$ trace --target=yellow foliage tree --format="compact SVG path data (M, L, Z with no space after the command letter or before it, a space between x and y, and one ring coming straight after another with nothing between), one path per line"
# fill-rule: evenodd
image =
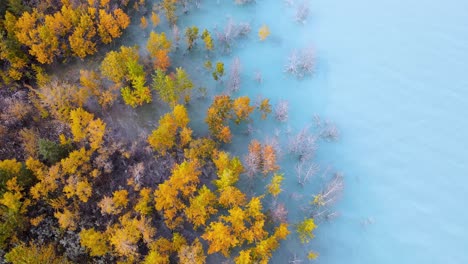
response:
M236 237L231 231L230 227L221 222L211 222L209 226L205 231L205 233L201 236L204 240L208 241L209 246L208 250L208 254L212 254L218 252L222 253L226 257L228 257L231 249L235 247L239 244L239 240Z
M270 31L268 26L264 25L259 29L258 35L261 41L265 40L270 34Z
M308 243L314 236L312 232L314 231L317 226L316 226L313 218L307 218L305 219L297 225L296 229L299 235L299 237L302 243Z
M281 189L281 183L284 179L284 178L282 174L275 174L272 178L271 182L267 187L268 191L273 197L277 197L282 190Z
M153 26L154 27L158 26L160 22L160 19L158 15L154 12L152 12L151 19Z
M107 234L102 232L97 231L93 228L89 229L83 229L80 233L80 245L86 248L90 251L90 256L102 256L110 252L110 248L108 244L107 245L108 238Z
M200 226L204 226L206 222L212 215L217 213L219 211L215 207L217 199L216 195L209 189L204 185L203 187L198 190L197 196L190 198L190 206L185 209L185 213L188 219L193 223L195 228L197 228Z

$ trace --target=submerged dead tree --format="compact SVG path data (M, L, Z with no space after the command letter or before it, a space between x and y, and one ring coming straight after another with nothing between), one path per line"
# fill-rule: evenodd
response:
M235 58L232 64L229 78L228 89L228 94L231 94L236 92L239 91L241 83L240 72L241 70L241 66L239 58Z
M312 177L314 177L318 172L320 168L319 165L313 162L307 162L303 160L297 163L295 167L297 181L302 187L310 181Z
M297 6L295 17L295 20L300 23L305 24L310 12L309 7L306 2L304 2Z
M280 100L276 105L274 109L274 114L276 119L281 122L286 122L288 118L289 106L288 102L284 100Z
M285 72L289 73L298 78L302 78L313 73L314 68L315 64L315 59L314 52L312 48L308 48L298 51L293 51L288 58L288 62L285 66Z
M332 205L336 203L341 196L344 188L344 176L340 173L334 173L332 177L324 187L314 198L311 204L311 208L309 208L311 215L314 219L323 220L329 220L337 216L339 214L332 209Z
M232 19L229 19L228 22L225 27L222 31L217 31L216 33L216 37L220 45L220 46L224 52L229 53L233 44L234 41L241 37L243 37L249 34L251 30L250 24L248 23L240 23L238 24L234 23Z
M298 134L290 138L289 143L289 152L297 157L300 161L304 161L309 160L313 157L315 152L317 148L317 137L309 132L309 128L307 127L301 130Z

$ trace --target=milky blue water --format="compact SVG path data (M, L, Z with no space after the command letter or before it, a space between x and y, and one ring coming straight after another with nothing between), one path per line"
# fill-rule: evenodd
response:
M223 28L230 16L235 22L249 22L253 30L247 38L238 42L230 54L215 53L208 55L200 50L182 56L182 51L174 52L175 64L186 68L198 86L207 87L210 94L223 92L223 84L216 84L200 64L207 58L224 61L228 73L230 63L238 56L242 66L242 88L237 95L268 96L275 103L281 99L288 100L290 105L290 117L287 124L279 124L273 120L255 124L258 130L251 138L241 134L241 127L231 149L237 153L245 152L247 140L272 135L272 126L278 126L284 131L290 129L294 131L310 123L314 114L335 122L340 130L340 139L334 143L321 143L315 159L323 168L329 166L345 175L345 190L342 198L335 207L342 215L332 221L319 224L314 241L304 247L294 237L283 243L280 251L275 254L272 263L286 263L295 251L301 257L309 248L319 253L318 263L468 263L468 212L465 207L468 191L467 166L465 162L468 155L468 125L466 121L468 94L468 1L458 0L436 1L409 0L356 0L352 1L318 0L307 2L311 12L305 25L294 21L296 2L291 8L284 1L258 0L254 5L238 6L231 1L202 1L201 7L180 18L179 29L191 24L211 30ZM283 72L290 51L313 45L317 53L315 75L299 80ZM302 193L307 201L318 188L313 182L303 189L296 182L290 158L284 157L285 191L281 198L286 200L291 212L290 220L294 222L302 217L293 208L298 204L287 196L295 192ZM199 134L207 132L201 118L210 100L192 103L193 122ZM258 40L257 31L262 24L269 25L271 36L263 42ZM256 71L261 71L264 81L259 85L253 80Z

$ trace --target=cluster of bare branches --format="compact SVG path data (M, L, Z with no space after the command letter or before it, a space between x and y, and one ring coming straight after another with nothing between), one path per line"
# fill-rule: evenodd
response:
M341 197L344 187L344 176L340 173L334 173L334 174L324 187L314 198L312 203L311 214L314 219L323 220L329 220L339 215L330 207Z
M308 162L304 160L301 160L296 164L295 168L297 180L298 182L302 187L310 181L312 177L313 177L318 173L320 169L319 165L313 162Z
M241 81L240 73L241 69L241 66L239 58L235 58L232 64L229 78L228 89L228 94L231 94L236 92L240 89Z
M317 147L316 142L317 144L317 137L309 132L309 128L305 127L294 136L289 139L289 152L297 156L300 161L305 161L309 160L313 157Z
M261 172L262 164L262 159L261 155L258 155L258 153L252 152L248 151L250 152L244 157L244 166L248 177L252 180L253 176L258 174Z
M305 24L310 12L308 4L306 2L302 2L304 3L299 4L296 9L295 20L300 23Z
M235 0L235 3L239 5L243 5L253 3L257 2L254 0Z
M298 51L293 51L289 57L286 65L285 66L285 72L292 74L298 78L302 78L313 73L315 63L315 59L314 52L312 48L308 48Z
M323 121L321 119L318 115L314 115L314 121L317 128L319 128L319 136L325 140L328 141L334 141L338 139L339 137L339 132L335 124L327 120Z
M274 113L275 117L278 121L283 122L287 121L288 117L288 112L289 106L288 102L284 100L280 100L276 105L274 109Z
M256 71L254 76L254 80L258 83L259 83L259 84L263 82L263 77L261 72L260 71Z
M225 52L229 52L233 43L237 38L245 36L251 31L251 28L249 23L240 23L238 24L234 23L232 19L229 19L228 22L225 27L224 30L216 32L216 37L221 47L223 47L223 48Z
M279 203L275 201L272 202L271 209L270 208L271 215L274 221L283 223L287 222L288 211L284 203Z
M181 37L179 27L178 29L177 25L173 25L172 30L173 45L176 50L178 49Z

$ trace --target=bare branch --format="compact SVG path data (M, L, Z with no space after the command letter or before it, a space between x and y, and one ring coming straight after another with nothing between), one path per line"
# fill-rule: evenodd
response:
M309 133L307 126L301 130L296 136L290 138L289 143L289 152L297 156L298 156L299 160L305 161L311 159L314 155L317 147L316 146L317 137Z
M310 12L309 8L306 2L303 2L297 7L295 16L295 20L300 23L305 24Z
M240 89L241 80L240 76L241 66L239 58L235 58L232 64L231 69L228 86L228 93L230 94L236 92Z
M313 73L314 68L315 64L315 58L314 53L312 48L308 48L297 52L298 51L293 51L288 58L288 61L285 66L285 72L292 74L298 78L302 78Z
M287 121L288 117L288 110L289 106L288 102L284 100L280 100L276 105L274 109L275 117L278 121L283 122Z

